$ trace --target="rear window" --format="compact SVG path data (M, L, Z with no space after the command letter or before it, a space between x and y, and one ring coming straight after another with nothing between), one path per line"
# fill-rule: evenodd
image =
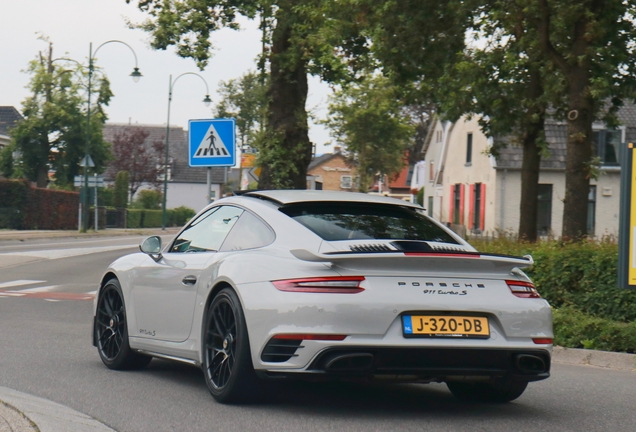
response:
M280 211L292 218L325 240L332 241L358 239L381 239L431 241L459 244L454 238L424 215L413 209L395 205L356 203L322 203L301 203L281 207Z

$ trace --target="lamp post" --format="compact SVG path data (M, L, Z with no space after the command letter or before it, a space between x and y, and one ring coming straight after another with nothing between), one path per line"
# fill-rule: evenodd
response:
M101 47L110 43L119 43L128 47L133 54L135 62L135 66L133 71L130 75L134 82L138 82L142 75L139 71L136 53L131 46L124 42L119 40L110 40L100 44L94 52L92 50L92 42L90 43L89 48L88 86L87 111L86 141L85 148L85 156L83 161L84 169L84 193L81 200L82 212L82 226L81 231L86 232L88 228L88 169L90 161L90 139L91 99L91 84L94 67L94 62L95 56Z
M206 80L199 74L192 72L185 72L176 77L173 82L171 74L169 78L169 92L168 101L167 120L165 144L164 176L163 183L162 223L162 230L166 230L166 225L167 213L166 209L167 187L168 176L169 156L169 143L170 121L170 109L172 98L173 88L179 78L186 75L194 75L199 77L204 83L206 87L206 94L203 102L207 108L211 102L209 95L209 88Z

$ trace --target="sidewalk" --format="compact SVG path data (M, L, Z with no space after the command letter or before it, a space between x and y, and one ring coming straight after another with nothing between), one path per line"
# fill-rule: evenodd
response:
M85 233L81 233L76 230L12 230L0 229L0 241L5 240L16 240L23 241L29 239L58 238L83 238L100 237L123 236L131 236L144 235L148 236L155 235L173 235L177 234L181 227L167 227L165 231L160 228L144 228L130 229L112 228L96 231L90 230Z
M64 406L51 401L23 393L4 387L0 387L0 431L27 432L85 432L89 431L100 432L115 432L114 430L93 418Z

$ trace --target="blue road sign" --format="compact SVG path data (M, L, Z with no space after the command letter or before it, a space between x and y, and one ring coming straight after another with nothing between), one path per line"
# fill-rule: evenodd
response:
M189 123L188 145L189 153L189 167L235 166L236 161L236 146L235 119L230 118L228 119L190 120Z

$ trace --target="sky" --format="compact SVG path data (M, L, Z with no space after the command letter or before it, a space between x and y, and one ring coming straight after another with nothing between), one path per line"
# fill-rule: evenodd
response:
M202 101L206 94L206 83L194 75L181 76L173 85L173 97L171 106L170 125L187 128L189 119L209 119L214 117L212 109L220 99L216 91L219 82L239 77L249 70L256 70L255 59L261 48L257 21L241 20L241 31L224 29L212 34L212 41L215 48L212 58L204 71L199 71L193 60L178 57L170 47L166 52L150 49L148 34L140 30L127 28L126 19L139 23L148 17L133 4L128 4L123 0L0 0L0 106L13 106L20 111L25 98L29 96L28 84L30 76L23 72L39 52L47 51L47 43L38 39L39 35L47 36L53 44L53 58L68 57L87 65L90 45L92 43L96 66L101 67L109 78L114 96L106 110L110 122L138 124L165 125L167 120L170 74L175 80L181 73L192 72L200 74L208 84L212 104L207 109ZM328 86L315 77L310 77L307 108L319 118L326 116L327 97L330 91ZM323 145L331 140L328 132L323 126L310 123L310 140L317 144L317 154L332 152L331 148ZM121 43L109 43L97 48L109 40L120 40L131 46L136 53L139 70L144 76L135 84L130 76L135 63L132 51Z

